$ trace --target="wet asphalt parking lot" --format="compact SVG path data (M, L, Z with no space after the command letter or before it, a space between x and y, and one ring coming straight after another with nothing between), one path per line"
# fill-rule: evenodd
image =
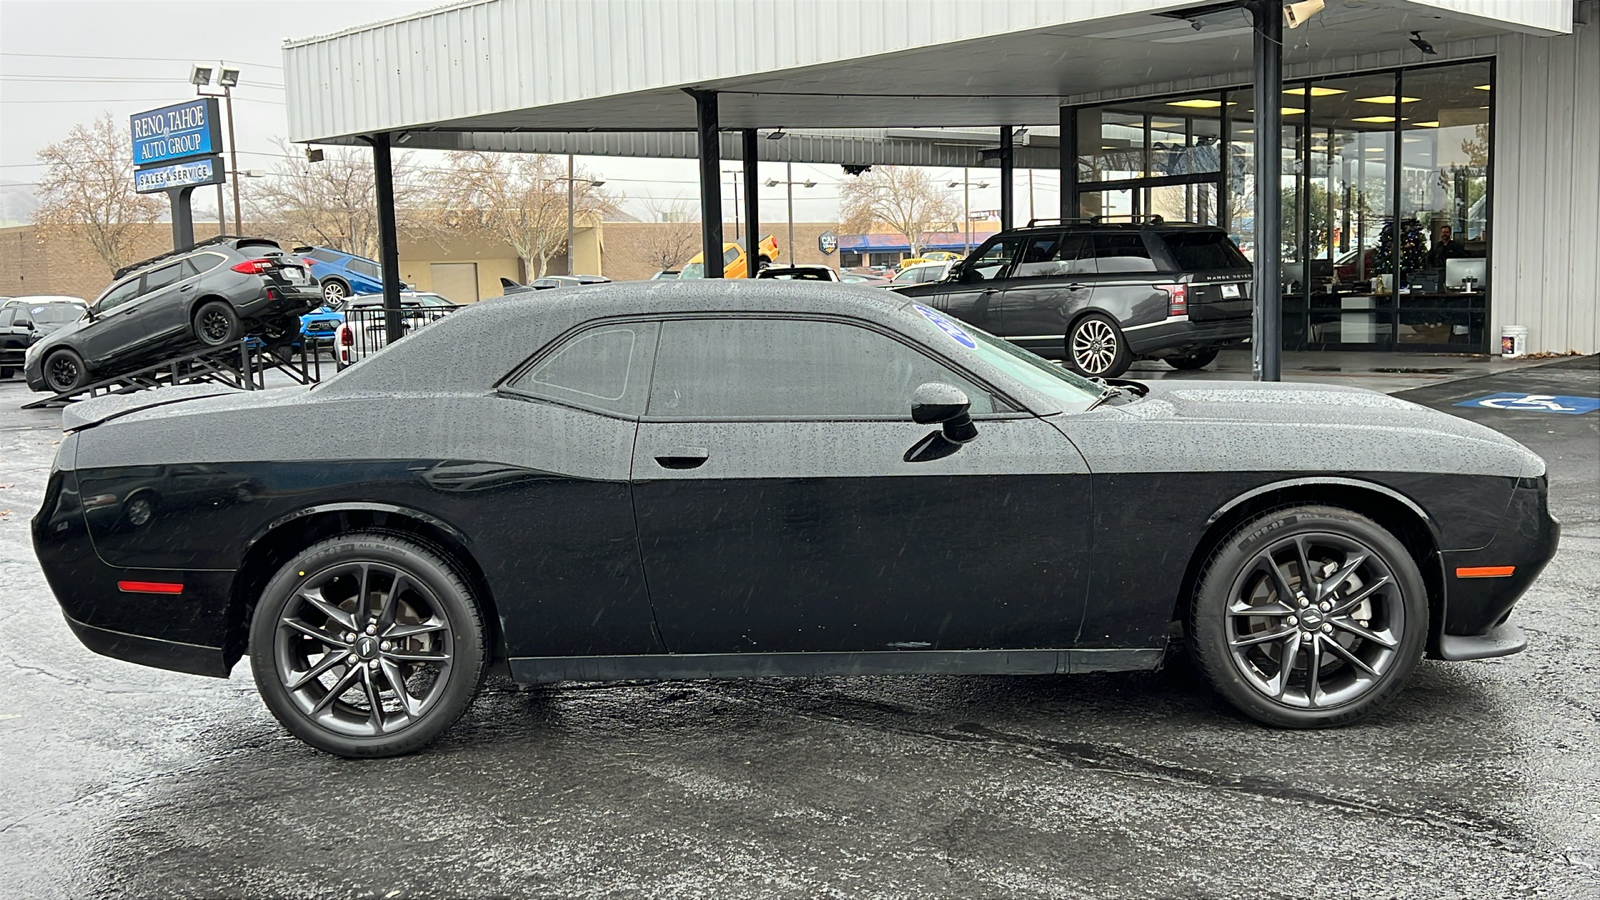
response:
M1600 897L1600 413L1562 415L1455 408L1454 401L1503 391L1600 396L1600 370L1592 357L1411 389L1399 395L1498 427L1549 461L1552 506L1564 529L1560 552L1512 615L1531 637L1525 654L1462 665L1426 661L1399 702L1364 724L1328 733L1260 728L1231 711L1181 658L1160 674L1062 677L924 677L559 685L525 690L497 679L457 727L431 749L404 759L352 762L323 755L286 736L256 697L246 662L225 682L144 668L92 655L68 632L35 561L28 530L59 435L60 411L19 411L30 395L18 379L0 383L0 897L1175 897Z

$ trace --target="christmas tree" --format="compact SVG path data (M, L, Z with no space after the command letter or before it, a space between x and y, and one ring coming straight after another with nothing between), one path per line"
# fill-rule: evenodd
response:
M1401 233L1399 253L1402 272L1424 268L1427 247L1425 234L1420 222L1412 218L1401 219ZM1381 230L1375 249L1373 264L1370 270L1375 274L1392 274L1395 255L1395 223L1392 219L1385 222Z

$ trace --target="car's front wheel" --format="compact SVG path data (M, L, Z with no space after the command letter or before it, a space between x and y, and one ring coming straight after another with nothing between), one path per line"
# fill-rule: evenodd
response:
M1236 529L1214 550L1201 573L1189 612L1189 645L1194 659L1220 694L1248 716L1271 725L1300 728L1331 727L1351 723L1385 706L1402 690L1423 654L1428 624L1428 603L1422 578L1411 555L1395 536L1365 516L1340 508L1306 505L1274 509Z
M1066 366L1085 377L1118 377L1131 365L1132 357L1125 337L1112 319L1100 313L1090 313L1074 323L1066 336Z
M1209 348L1184 355L1166 357L1165 361L1175 369L1184 370L1195 370L1203 368L1215 360L1219 351L1215 348Z
M200 305L194 314L193 327L197 340L206 347L221 347L235 342L240 338L241 326L238 314L228 302L221 300L213 300Z
M468 582L457 566L433 549L409 538L384 532L360 532L334 537L315 544L284 565L264 590L250 629L251 662L259 692L272 713L290 732L320 750L346 757L388 757L412 752L435 740L469 708L482 682L487 654L482 614Z
M87 380L87 370L81 357L75 352L69 349L61 349L52 352L44 361L43 366L44 381L49 389L59 394L71 392L84 384Z

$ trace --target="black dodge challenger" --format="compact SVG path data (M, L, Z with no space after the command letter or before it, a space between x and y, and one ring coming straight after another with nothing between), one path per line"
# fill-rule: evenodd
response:
M1217 690L1247 715L1275 726L1318 727L1352 723L1395 697L1423 656L1463 661L1516 653L1526 642L1507 616L1557 547L1542 459L1491 429L1365 390L1282 384L1093 382L904 298L866 289L779 282L701 281L610 285L485 302L431 325L315 387L246 392L211 386L170 388L73 404L34 534L38 558L74 632L93 651L143 664L221 677L247 652L263 699L289 731L322 750L351 757L402 754L433 741L468 708L488 667L503 664L518 681L916 673L1053 673L1156 669L1178 634Z

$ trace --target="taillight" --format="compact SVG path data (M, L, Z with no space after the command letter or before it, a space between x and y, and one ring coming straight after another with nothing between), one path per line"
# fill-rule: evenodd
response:
M1168 284L1156 286L1161 290L1167 293L1169 297L1168 316L1187 315L1187 285L1181 284Z
M232 266L232 270L245 274L263 274L270 270L273 266L273 262L265 258L258 258L239 263Z
M340 324L336 330L336 335L338 343L342 346L353 346L354 342L353 337L353 333L348 324Z

